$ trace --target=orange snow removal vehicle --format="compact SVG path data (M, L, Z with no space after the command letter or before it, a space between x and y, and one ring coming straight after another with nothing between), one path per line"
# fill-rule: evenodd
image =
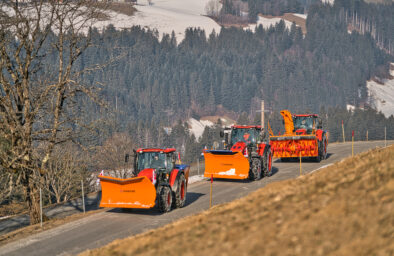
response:
M322 120L315 114L305 114L293 115L287 110L283 110L279 113L283 116L285 128L285 133L282 135L273 135L272 130L270 130L270 143L274 157L280 158L283 162L294 158L305 157L309 157L314 159L319 162L327 157L328 132L322 129Z
M220 132L221 137L225 137L226 149L224 150L204 150L205 168L204 177L222 178L231 179L243 179L258 180L265 176L269 176L271 173L272 157L270 146L269 144L263 142L264 136L261 126L245 126L237 125Z
M153 208L156 204L160 212L167 212L174 208L183 207L186 200L186 195L189 173L189 166L175 163L178 155L173 148L162 149L154 148L148 149L139 149L134 152L134 170L138 177L123 179L106 176L99 176L101 184L102 192L100 207L131 208Z

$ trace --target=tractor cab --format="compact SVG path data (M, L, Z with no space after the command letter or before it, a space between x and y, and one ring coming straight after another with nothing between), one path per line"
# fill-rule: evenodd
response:
M293 115L294 131L296 135L305 135L315 133L316 129L321 128L322 124L321 123L321 119L315 114L307 114L303 115Z
M232 128L227 128L224 133L223 131L221 134L222 138L223 136L225 137L225 141L228 145L229 148L240 142L245 143L247 147L248 146L255 146L260 143L261 143L262 139L263 139L261 126L244 126L239 125L235 126L230 127Z
M147 169L151 169L160 170L166 172L170 172L174 167L176 158L175 153L175 149L138 149L135 153L134 158L135 156L135 171L137 175L142 171Z

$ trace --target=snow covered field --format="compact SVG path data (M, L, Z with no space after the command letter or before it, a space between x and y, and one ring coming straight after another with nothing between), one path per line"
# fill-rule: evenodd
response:
M281 18L267 18L259 16L256 24L251 24L248 26L244 28L246 29L250 29L251 31L255 31L255 28L260 25L262 25L264 29L265 28L269 28L270 26L274 26L282 20ZM290 29L292 24L290 21L284 20L285 24L288 29Z
M387 118L391 115L394 115L394 79L389 80L385 79L383 85L378 83L374 81L368 81L367 84L368 91L371 102L372 107L373 107L377 110L382 112ZM394 70L390 70L390 74L394 77ZM391 63L391 67L394 68L394 63Z
M133 16L129 16L110 11L108 14L111 18L110 20L98 22L95 26L99 29L112 24L117 28L129 28L135 25L152 29L156 29L159 33L160 39L164 33L171 34L173 30L176 35L178 44L184 39L185 30L190 27L199 28L203 28L208 36L214 29L218 33L220 30L220 26L213 20L205 16L205 9L206 3L210 0L152 0L152 4L150 6L147 0L142 0L134 7L139 11Z

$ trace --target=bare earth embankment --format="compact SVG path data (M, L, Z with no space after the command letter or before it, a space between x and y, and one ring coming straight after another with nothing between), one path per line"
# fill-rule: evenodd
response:
M384 149L376 149L344 160L331 166L300 178L270 184L244 198L225 204L216 206L209 210L197 215L189 217L149 232L122 240L117 240L102 248L86 252L83 255L192 255L332 255L394 255L394 145Z

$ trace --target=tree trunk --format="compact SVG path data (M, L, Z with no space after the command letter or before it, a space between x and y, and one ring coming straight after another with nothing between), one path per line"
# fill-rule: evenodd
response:
M29 174L25 174L25 176L23 180L23 184L25 197L27 208L29 212L30 221L30 225L34 225L35 224L40 223L40 200L39 189L32 179ZM48 219L43 213L43 221L44 221Z

